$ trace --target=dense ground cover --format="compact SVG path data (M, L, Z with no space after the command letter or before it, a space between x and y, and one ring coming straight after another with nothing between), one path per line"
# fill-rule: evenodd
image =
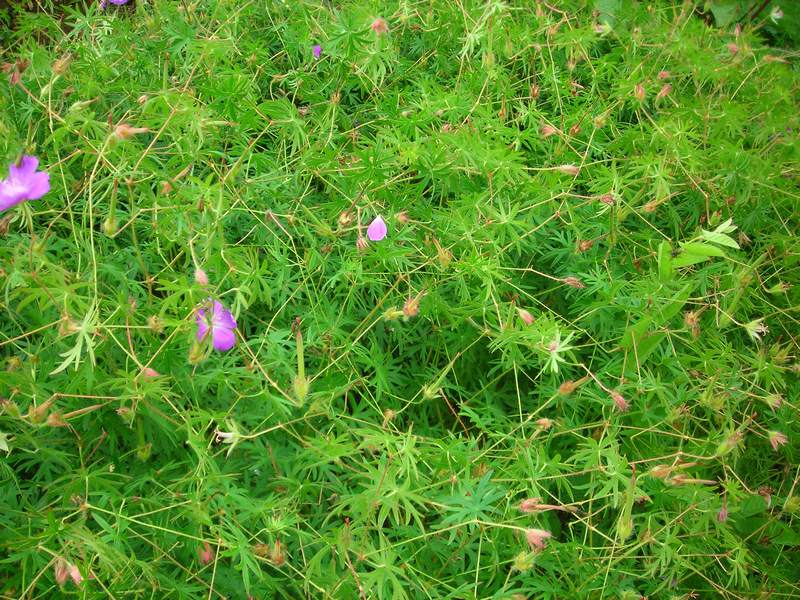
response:
M126 6L32 3L31 11L1 7L0 154L2 172L28 154L49 177L49 191L40 197L43 177L15 171L0 187L7 207L0 215L0 398L0 594L4 598L274 598L787 598L800 596L800 424L798 420L798 92L797 51L777 45L792 37L792 7L764 3L757 15L737 14L730 3L650 2L275 2L244 0L139 0Z

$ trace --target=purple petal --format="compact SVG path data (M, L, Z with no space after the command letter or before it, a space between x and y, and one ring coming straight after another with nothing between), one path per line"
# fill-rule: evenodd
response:
M197 333L197 337L198 341L203 341L208 331L208 325L206 319L206 312L202 309L198 309L196 312L196 322L198 329Z
M44 172L38 172L30 176L28 180L29 187L26 196L26 200L35 200L40 198L48 192L50 191L50 177L48 173Z
M318 44L313 46L313 54L314 58L318 59L321 55L322 49L321 45L318 45Z
M219 327L231 329L236 328L237 324L233 317L231 312L226 309L220 301L215 301L213 311L213 327L215 328Z
M23 189L7 181L0 180L0 212L4 211L22 202L25 198Z
M212 341L214 349L218 351L226 351L231 349L235 344L236 340L235 329L219 328L214 328L212 334Z
M12 164L9 169L10 176L9 179L19 179L23 180L34 174L38 167L39 162L38 158L24 154L19 166Z
M380 241L384 239L387 233L387 227L381 216L377 216L368 227L367 232L368 238L372 241Z

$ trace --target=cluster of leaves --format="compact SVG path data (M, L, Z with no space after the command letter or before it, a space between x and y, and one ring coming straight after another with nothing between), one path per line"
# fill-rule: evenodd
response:
M24 152L38 155L51 176L51 193L0 215L0 356L0 594L9 598L82 597L585 598L797 596L800 509L798 393L798 127L796 54L768 46L759 23L715 27L689 2L541 2L296 2L237 0L139 0L126 6L53 6L40 0L38 12L5 9L2 57L8 68L0 84L0 156L9 164ZM237 316L239 342L229 353L197 353L195 310L211 295ZM390 232L381 242L357 243L375 215L383 215ZM552 533L544 549L525 540L532 527ZM191 275L198 267L208 274L209 285Z

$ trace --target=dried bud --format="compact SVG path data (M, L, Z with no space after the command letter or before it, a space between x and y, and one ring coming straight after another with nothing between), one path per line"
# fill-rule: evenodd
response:
M569 133L571 136L575 136L579 134L581 130L580 124L576 123L569 129Z
M629 404L625 398L617 391L612 391L611 396L614 402L616 407L619 411L624 412L629 409Z
M598 200L603 203L607 205L612 206L615 204L615 198L613 194L612 193L608 193L599 197Z
M145 94L141 94L137 99L138 104L142 105L146 103L148 99L148 96Z
M51 412L47 417L46 421L46 425L52 427L64 427L68 425L67 421L63 417L60 413L56 412Z
M558 389L558 393L562 395L568 395L572 393L577 388L579 384L577 382L570 380L564 382L560 385Z
M125 123L120 123L114 128L113 135L117 140L127 140L135 135L148 132L148 128L133 127Z
M370 27L378 35L382 35L388 33L389 29L388 24L383 18L376 18L372 23Z
M732 56L734 56L739 52L739 48L737 44L732 42L731 42L727 44L727 48L729 52Z
M159 334L163 332L164 326L163 320L157 315L151 315L147 320L147 324L149 329L154 333Z
M255 555L264 558L268 557L270 550L270 545L262 543L258 543L253 546L253 551Z
M338 223L340 227L347 227L353 223L354 219L352 213L348 211L344 211L340 213L338 219Z
M684 323L691 331L693 337L698 338L700 334L699 315L696 311L687 311L684 315Z
M37 424L43 422L53 403L53 399L48 399L48 400L36 406L32 405L28 408L27 418L33 423Z
M209 286L209 281L208 276L204 270L200 268L196 268L194 274L194 278L196 283L201 286Z
M641 83L637 83L634 89L634 96L636 100L643 103L646 97L646 92L644 87Z
M587 251L593 247L595 240L578 240L578 251L582 253Z
M540 95L540 86L535 83L531 85L530 92L531 98L534 100L538 99Z
M53 63L52 69L55 75L62 75L67 71L72 60L72 56L70 54L66 54L58 59Z
M272 564L276 566L282 566L285 562L285 556L282 549L281 541L277 539L269 554L269 559Z
M389 423L394 420L397 414L394 410L390 409L386 409L383 413L383 428L386 428Z
M165 196L170 194L173 190L173 186L171 182L165 180L161 182L161 189L160 191L161 195Z
M549 430L554 424L554 420L547 418L540 418L535 421L536 425L540 427L544 430Z
M577 278L572 276L569 276L562 279L563 283L571 287L576 289L580 289L585 288L585 284L581 283L583 282Z
M363 252L364 251L368 248L368 244L367 239L362 236L359 235L356 242L356 247L359 252Z
M418 315L420 306L420 299L424 296L424 292L421 292L412 298L408 298L405 302L403 306L402 312L405 319L407 320Z
M558 172L569 175L573 176L577 176L580 172L580 168L576 165L572 164L563 164L565 165L560 165L555 168Z

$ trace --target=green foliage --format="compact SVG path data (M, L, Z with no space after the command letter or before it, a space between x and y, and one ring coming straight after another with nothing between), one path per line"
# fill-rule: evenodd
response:
M797 54L768 44L789 39L765 9L758 18L725 21L723 3L602 1L528 2L326 2L137 0L129 6L0 4L1 60L9 64L0 82L0 154L4 166L26 153L37 155L51 176L51 193L0 214L0 398L0 591L4 597L299 598L746 598L799 596L798 263L799 259ZM233 350L221 354L196 341L195 310L211 296L223 302L237 318L239 339ZM389 224L386 240L357 244L376 214ZM542 550L525 537L531 528L552 532ZM370 27L380 15L389 32Z

